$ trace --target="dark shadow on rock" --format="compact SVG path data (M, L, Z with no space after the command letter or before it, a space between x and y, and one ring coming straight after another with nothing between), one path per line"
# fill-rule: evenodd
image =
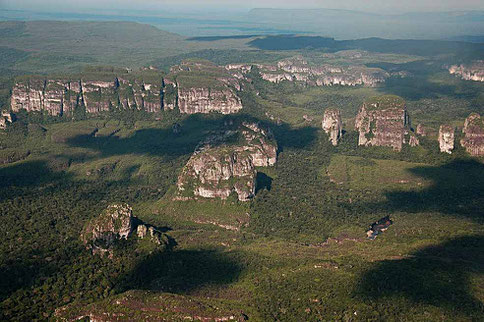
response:
M242 265L231 255L215 250L166 250L152 255L137 265L135 269L124 278L119 284L122 291L130 289L140 289L151 290L184 294L194 291L206 285L222 285L229 284L237 280L243 269Z
M393 301L395 296L401 296L417 304L432 305L452 311L464 312L476 318L483 313L483 303L473 296L471 276L484 273L484 235L476 235L456 238L435 246L431 246L417 251L407 258L395 260L387 260L376 263L374 267L363 275L356 290L356 294L366 300L378 300L386 298Z

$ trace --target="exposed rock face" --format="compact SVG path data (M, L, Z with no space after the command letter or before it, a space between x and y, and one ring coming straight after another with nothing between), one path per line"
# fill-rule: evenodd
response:
M177 184L179 191L192 190L194 195L199 197L227 199L233 190L237 193L239 201L247 201L255 194L255 185L256 171L253 163L248 153L231 148L223 147L209 149L195 155L191 158L180 176Z
M427 132L425 127L421 124L419 123L416 128L416 134L420 136L425 136L423 137L427 136Z
M147 83L137 78L131 79L118 78L113 76L112 80L108 81L102 80L86 80L81 78L77 80L45 79L32 78L25 80L18 80L12 89L11 108L14 112L24 109L28 111L46 111L51 115L70 115L76 107L84 107L87 113L97 113L107 111L111 108L135 108L152 112L161 111L161 86L156 83Z
M254 123L243 123L237 131L229 130L209 138L203 143L192 156L177 179L178 195L176 199L195 199L199 197L227 199L232 192L236 193L240 201L248 201L255 195L256 171L255 166L270 166L275 164L277 156L277 148L269 131ZM237 136L239 133L243 142L232 145L224 143Z
M385 81L390 75L382 69L356 65L350 66L340 66L325 64L316 66L310 65L303 57L299 56L294 58L280 61L277 66L267 65L255 65L260 69L260 74L263 79L274 83L278 83L284 81L294 81L303 82L311 86L331 86L335 85L350 86L362 85L369 86L374 86Z
M96 252L104 252L109 251L116 242L122 239L127 239L132 233L136 231L138 239L147 239L157 245L168 244L168 242L165 235L154 227L146 224L133 216L132 208L126 204L114 204L109 206L97 217L87 223L81 235L82 240L86 246Z
M96 218L89 222L85 227L81 237L83 241L89 248L105 250L109 248L114 244L116 240L123 239L127 239L130 234L134 229L132 209L128 204L114 204L110 206Z
M453 74L461 77L462 79L480 82L484 82L484 60L479 60L467 65L453 65L448 69L450 74Z
M369 99L361 106L355 122L355 126L359 132L359 145L370 146L388 146L393 148L394 150L401 151L404 140L405 130L408 124L408 118L405 101L399 97L393 96L382 96Z
M239 78L233 75L229 68L220 67L204 61L199 62L185 61L180 65L172 68L170 78L173 79L177 90L177 96L176 101L178 105L180 112L188 114L217 112L224 114L230 114L235 113L242 109L242 103L236 92L242 90Z
M202 87L198 88L178 88L178 101L180 112L188 114L203 113L218 112L224 114L228 114L235 113L242 109L242 105L240 100L233 91L228 88L217 89L213 88L205 88Z
M2 111L1 113L0 120L0 128L1 130L5 130L7 127L7 125L13 123L15 117L16 116L11 113L6 111Z
M237 96L237 91L243 90L239 80L244 78L244 74L234 76L234 71L205 62L185 62L180 65L172 67L172 73L163 78L161 73L151 69L140 73L120 72L122 76L117 76L113 70L107 74L101 73L84 76L73 76L73 80L31 77L17 80L12 92L11 110L15 112L24 109L28 111L46 111L51 115L71 115L75 108L81 108L90 114L104 112L117 108L143 110L149 112L157 112L163 110L172 110L178 107L181 113L188 114L218 112L224 114L237 113L242 107L241 99Z
M446 153L451 154L453 149L454 149L454 129L452 126L448 125L441 125L439 131L439 143L440 151Z
M338 143L339 139L341 138L343 129L342 127L341 114L339 110L335 109L327 109L324 114L322 123L322 127L327 134L329 134L330 140L335 147Z
M484 119L482 119L480 115L476 113L472 113L465 121L463 132L465 136L461 141L461 145L465 148L467 152L473 156L484 156Z
M420 143L417 137L416 136L411 134L409 140L409 145L413 147L418 146Z

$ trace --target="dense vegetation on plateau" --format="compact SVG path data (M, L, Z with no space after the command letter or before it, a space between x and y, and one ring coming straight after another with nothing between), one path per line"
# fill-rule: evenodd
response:
M470 158L459 145L452 155L440 153L436 136L440 123L455 125L458 143L463 120L472 111L483 113L483 85L457 79L442 69L441 61L424 58L374 55L380 60L365 62L392 72L410 71L409 78L391 77L383 87L306 87L296 83L272 84L261 80L255 70L240 95L244 108L238 115L182 115L175 111L163 111L154 115L138 110L116 110L96 115L77 115L75 120L38 113L18 113L16 121L0 134L0 269L0 320L54 320L55 310L64 307L64 316L71 317L96 312L122 313L134 319L148 319L144 314L171 319L222 313L257 321L384 320L482 320L484 316L483 218L484 188L484 167L482 160ZM252 202L206 200L194 201L173 201L178 174L202 139L231 121L260 121L271 128L279 148L276 166L258 169L257 194ZM358 108L366 98L381 94L396 94L406 99L413 126L423 122L431 135L420 138L420 147L406 147L399 153L383 147L357 147L358 135L353 126ZM135 249L132 237L117 246L112 257L93 256L78 238L85 223L115 201L131 204L135 216L167 233L173 241L168 250ZM297 52L250 51L252 56L239 57L241 51L199 51L200 57L221 63L249 60L272 62ZM329 107L341 108L345 131L341 144L334 148L321 128L322 112ZM0 106L6 108L18 59L10 60L7 54L1 66L10 70L1 77ZM368 240L365 233L371 223L390 214L394 224L374 241ZM321 59L322 51L305 50L312 59ZM181 125L179 134L171 130L174 123ZM176 315L180 307L189 308L190 312ZM8 33L22 32L15 23ZM93 75L108 69L88 69ZM173 56L187 58L196 52ZM161 68L167 62L154 58Z

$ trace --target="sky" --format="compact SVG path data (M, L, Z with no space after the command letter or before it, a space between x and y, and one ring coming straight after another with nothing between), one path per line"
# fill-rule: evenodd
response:
M247 10L253 8L321 8L342 9L372 12L400 12L436 11L473 10L484 10L484 0L365 0L259 0L135 0L0 0L0 9L24 9L48 11L65 11L108 10L157 10L161 11L168 10L190 11L197 10L214 10L218 11L229 10Z

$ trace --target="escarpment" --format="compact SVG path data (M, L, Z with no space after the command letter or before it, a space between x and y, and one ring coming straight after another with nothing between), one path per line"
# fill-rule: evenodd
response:
M180 65L172 67L170 74L165 75L155 70L145 70L138 72L121 71L104 73L98 72L73 76L68 79L54 78L30 77L18 78L13 86L11 100L11 110L16 112L22 109L29 111L45 111L52 116L72 115L75 109L80 109L89 114L94 114L109 111L113 109L134 109L141 110L151 113L178 108L181 113L189 114L217 112L224 114L235 113L242 109L242 103L236 92L242 89L239 79L226 69L206 62L185 62Z
M440 126L439 131L439 138L438 136L440 152L451 154L453 149L454 149L454 138L455 136L454 129L452 126L444 124Z
M213 198L226 199L234 192L240 201L248 201L255 195L257 166L263 167L274 165L277 157L277 146L269 130L264 128L257 124L244 122L236 129L230 129L214 134L201 143L184 168L178 178L177 185L178 190L175 199L182 200L204 198ZM228 143L233 141L237 143Z
M368 100L361 106L354 125L359 132L359 145L368 146L385 146L392 147L394 150L401 151L405 138L405 133L408 132L408 118L405 101L399 97L390 95L386 96L375 97Z
M390 76L387 72L379 68L371 68L361 65L352 65L346 66L323 63L317 63L311 64L301 56L298 56L293 58L280 61L276 65L264 65L260 64L256 65L259 69L260 76L265 80L270 82L277 83L284 81L291 81L302 82L310 86L331 86L335 85L348 86L355 86L360 85L373 87L386 81Z
M450 74L456 75L465 80L480 82L484 82L484 60L473 61L471 64L452 65L448 70Z
M329 136L329 138L333 145L336 146L342 135L343 127L342 128L341 114L338 109L327 109L324 114L322 123L322 127Z
M467 117L465 121L463 130L464 136L461 140L461 145L465 148L467 152L473 156L484 156L484 120L478 113L473 113Z
M161 96L161 80L148 83L136 77L128 77L123 78L114 76L102 77L100 81L94 77L87 78L82 76L75 80L57 79L47 79L33 78L17 80L12 90L11 103L11 110L16 112L22 109L29 111L45 111L52 116L72 115L75 108L83 108L87 113L94 114L107 111L113 108L131 108L153 112L160 111L162 107Z
M218 112L224 114L230 114L235 113L242 109L242 104L240 99L235 92L242 89L238 77L235 77L225 68L217 66L208 62L187 61L178 66L172 67L170 77L175 80L175 85L177 93L176 102L181 113L189 114Z

